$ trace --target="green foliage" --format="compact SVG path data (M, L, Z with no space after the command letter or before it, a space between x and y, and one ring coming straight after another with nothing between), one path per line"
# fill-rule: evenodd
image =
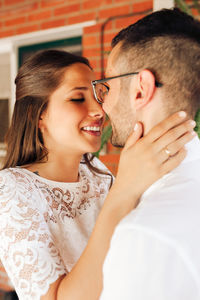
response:
M190 14L191 15L192 15L191 11L187 3L183 0L175 0L175 2L176 6L186 13Z
M103 148L106 143L107 143L111 136L112 132L112 128L110 124L108 125L105 127L104 127L101 139L101 145L99 150L95 153L93 154L98 157L99 157L100 152Z
M195 130L197 133L200 139L200 109L199 109L196 114L195 118L196 124Z

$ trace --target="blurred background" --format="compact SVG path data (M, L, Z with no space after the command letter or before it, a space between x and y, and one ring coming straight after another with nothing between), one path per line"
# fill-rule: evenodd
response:
M200 15L200 1L196 0L150 0L146 1L142 0L34 0L0 0L0 167L6 150L4 142L4 137L9 125L15 101L15 89L14 82L18 69L27 57L39 50L46 49L63 49L67 51L85 56L89 59L96 73L96 79L103 78L108 54L110 50L110 43L115 34L123 28L135 22L150 12L163 8L170 8L176 6L198 18ZM108 120L103 133L101 151L97 154L113 173L116 174L120 151L112 146L109 141L111 130ZM4 270L3 266L0 265L0 300L18 299L8 278Z

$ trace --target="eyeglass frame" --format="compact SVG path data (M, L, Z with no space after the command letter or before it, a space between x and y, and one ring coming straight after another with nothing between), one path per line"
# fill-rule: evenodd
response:
M123 77L132 75L136 75L140 73L138 72L130 72L132 73L127 73L119 75L106 78L102 79L96 80L91 81L92 86L94 94L96 100L99 104L103 104L105 102L101 102L98 98L96 93L96 89L95 88L96 84L102 84L107 88L108 92L110 88L106 85L104 83L110 80ZM155 86L158 88L163 86L163 84L158 82L159 81L155 81Z

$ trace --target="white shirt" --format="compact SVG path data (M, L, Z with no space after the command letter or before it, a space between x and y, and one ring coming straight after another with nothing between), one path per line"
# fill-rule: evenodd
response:
M188 153L187 156L180 166L152 185L142 196L139 206L128 215L120 222L115 231L112 239L110 248L103 267L104 281L103 283L104 287L100 300L200 300L200 142L197 137L187 144Z
M73 183L57 182L45 179L21 167L5 169L0 172L0 258L13 285L18 295L20 300L39 300L41 296L47 292L51 283L55 282L62 274L67 274L75 264L86 246L100 210L102 206L110 185L110 177L103 175L96 175L91 172L86 165L81 163L79 169L79 181ZM94 165L102 170L106 168L98 159L94 159Z

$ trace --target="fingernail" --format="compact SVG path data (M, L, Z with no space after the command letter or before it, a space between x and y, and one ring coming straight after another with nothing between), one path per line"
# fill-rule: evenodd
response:
M177 114L179 114L179 116L183 118L183 117L187 117L185 116L187 115L185 111L181 111Z
M192 119L191 124L192 126L196 126L196 122L193 120Z
M194 136L196 136L198 134L194 131L193 131L190 133Z
M134 131L137 131L138 127L138 123L136 123L134 127Z

